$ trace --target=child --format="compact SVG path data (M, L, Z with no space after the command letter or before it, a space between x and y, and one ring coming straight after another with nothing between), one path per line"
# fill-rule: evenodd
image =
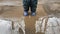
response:
M28 16L29 14L28 15L29 8L30 6L31 10L31 16L35 16L36 14L37 2L37 0L23 0L23 4L24 10L24 16Z

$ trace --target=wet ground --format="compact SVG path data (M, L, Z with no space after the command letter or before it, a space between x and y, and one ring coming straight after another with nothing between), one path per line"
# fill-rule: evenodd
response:
M35 29L35 25L37 20L41 17L43 17L43 16L48 16L48 13L46 12L44 7L43 4L38 4L38 6L37 6L37 13L36 16L30 16L30 15L29 16L23 16L23 7L21 3L20 6L10 6L10 7L9 6L4 6L4 7L2 6L2 7L0 7L1 9L0 9L0 18L6 19L5 18L9 18L9 20L15 19L16 18L16 19L20 19L21 17L24 17L24 21L25 21L25 31L26 31L26 34L45 34L41 32L35 33L36 29ZM22 31L20 31L20 34L23 34L23 32ZM10 19L11 18L11 19ZM14 20L13 20L14 21ZM21 30L21 29L20 29Z

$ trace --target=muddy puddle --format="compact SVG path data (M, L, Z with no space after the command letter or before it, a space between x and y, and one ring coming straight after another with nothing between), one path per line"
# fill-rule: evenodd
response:
M0 34L60 34L60 0L38 0L37 11L37 15L35 16L29 16L31 15L27 16L23 16L23 12L24 10L22 4L23 6L22 1L23 0L0 0Z

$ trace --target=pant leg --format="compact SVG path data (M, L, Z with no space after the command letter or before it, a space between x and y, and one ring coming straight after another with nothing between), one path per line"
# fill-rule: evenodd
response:
M29 9L29 0L23 0L23 5L24 11L28 11Z
M31 12L36 12L37 4L38 0L33 0L29 1L31 2Z

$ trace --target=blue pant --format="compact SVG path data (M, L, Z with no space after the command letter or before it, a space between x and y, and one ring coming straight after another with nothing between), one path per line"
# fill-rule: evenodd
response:
M23 3L24 11L29 11L29 6L31 8L31 12L36 12L37 4L38 0L23 0Z

